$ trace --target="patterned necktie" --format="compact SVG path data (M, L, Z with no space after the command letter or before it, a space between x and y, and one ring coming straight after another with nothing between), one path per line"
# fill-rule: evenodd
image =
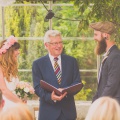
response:
M57 56L55 59L54 57L54 62L55 60L54 65L54 71L56 76L58 80L58 83L61 84L61 72L60 67L57 61L58 61L58 60Z

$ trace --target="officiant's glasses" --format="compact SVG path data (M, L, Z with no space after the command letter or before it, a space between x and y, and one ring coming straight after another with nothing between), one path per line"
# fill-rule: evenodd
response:
M61 41L59 42L47 42L50 44L54 46L58 45L62 45L64 43Z

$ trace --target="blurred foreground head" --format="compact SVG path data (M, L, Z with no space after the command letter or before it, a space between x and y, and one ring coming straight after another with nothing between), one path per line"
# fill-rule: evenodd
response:
M18 103L16 105L11 108L7 109L7 110L0 113L0 120L33 120L33 118L32 114L29 109L27 105L26 104Z
M117 101L116 100L109 97L102 97L98 99L93 103L89 109L88 113L85 120L120 120L120 107Z

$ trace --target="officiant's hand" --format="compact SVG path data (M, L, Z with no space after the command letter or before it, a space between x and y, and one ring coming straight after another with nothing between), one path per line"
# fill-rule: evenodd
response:
M61 101L67 94L67 92L66 92L63 94L59 96L55 94L54 90L51 95L51 99L54 101Z

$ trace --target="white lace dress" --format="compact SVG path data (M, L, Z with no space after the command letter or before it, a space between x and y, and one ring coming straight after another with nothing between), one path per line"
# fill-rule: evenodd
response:
M18 85L19 79L18 78L13 78L12 77L11 82L8 82L5 78L5 81L6 85L10 91L13 91L11 92L15 94L15 90L17 83ZM3 110L7 110L6 109L11 107L15 105L16 103L13 102L9 100L3 95L4 101L5 99L5 104Z

